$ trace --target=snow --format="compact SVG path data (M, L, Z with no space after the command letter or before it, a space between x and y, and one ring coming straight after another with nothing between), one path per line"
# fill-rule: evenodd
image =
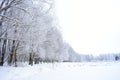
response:
M0 80L120 80L120 62L84 62L80 63L44 63L32 66L27 65L23 66L20 66L16 68L17 67L10 67L8 66L0 67Z

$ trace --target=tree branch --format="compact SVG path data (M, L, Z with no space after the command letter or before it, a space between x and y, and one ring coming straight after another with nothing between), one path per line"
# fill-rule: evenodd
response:
M0 15L0 16L5 18L16 22L20 23L22 23L18 21L20 20L10 18L10 17L4 15Z
M0 37L0 39L5 40L13 40L21 42L25 42L22 40L15 39L4 37Z

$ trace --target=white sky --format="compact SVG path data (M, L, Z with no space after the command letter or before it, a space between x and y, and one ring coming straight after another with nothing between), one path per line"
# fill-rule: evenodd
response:
M74 49L77 52L84 54L92 54L97 55L101 53L116 53L120 52L120 0L56 0L56 11L60 22L60 26L61 26L63 30L63 34L64 40L70 44Z

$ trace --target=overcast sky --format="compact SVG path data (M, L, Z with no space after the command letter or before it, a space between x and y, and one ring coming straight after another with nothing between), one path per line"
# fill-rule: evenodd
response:
M85 54L92 54L97 55L103 53L116 53L120 52L120 0L56 0L56 12L60 22L60 26L62 27L64 40L70 44L74 49L77 52Z

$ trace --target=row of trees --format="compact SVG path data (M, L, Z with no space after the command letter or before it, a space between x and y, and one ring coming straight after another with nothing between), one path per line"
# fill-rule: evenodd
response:
M18 27L14 24L17 24L17 19L11 17L13 16L11 16L12 14L11 12L13 8L17 5L21 4L21 0L2 0L1 2L0 0L1 5L0 3L0 65L2 66L7 59L6 56L8 57L8 53L9 53L10 59L9 58L9 63L11 63L13 59L12 56L13 58L13 53L14 55L14 61L16 65L16 52L19 45L19 40L12 38L8 38L10 34L9 35L9 31L11 33L15 33L11 36L14 37L12 36L16 37L17 29L16 31L15 27ZM14 26L14 31L12 32L11 32L13 29ZM11 23L12 22L14 23Z
M108 54L102 54L97 56L89 55L84 55L80 54L79 57L80 58L75 61L82 62L91 62L104 61L120 61L120 53L116 54L115 53L111 54L110 53Z
M63 41L62 36L60 31L59 26L57 23L57 20L55 16L54 7L54 0L0 0L0 66L3 66L5 62L9 65L13 65L17 66L18 64L16 63L20 62L24 62L27 61L31 65L34 63L45 62L64 61L89 61L97 59L101 59L101 57L96 59L89 55L79 55L73 50L71 46ZM117 60L119 59L119 56L114 58Z
M32 65L34 60L36 64L37 63L40 61L47 61L45 62L52 61L63 61L65 58L63 56L65 49L65 45L62 39L61 33L60 32L59 27L54 16L54 1L52 0L1 0L0 3L0 65L3 66L3 65L6 61L9 65L13 65L17 66L17 62L24 61L29 61L29 64Z

